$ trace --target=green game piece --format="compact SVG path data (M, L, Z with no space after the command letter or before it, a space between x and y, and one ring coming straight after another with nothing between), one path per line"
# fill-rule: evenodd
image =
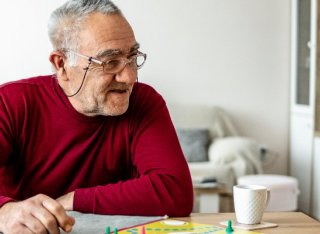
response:
M107 226L106 228L106 232L104 233L109 234L110 234L110 226Z
M228 225L225 231L227 232L225 233L233 233L234 229L233 231L232 225L232 221L230 220L228 220Z
M118 234L118 229L116 228L114 228L114 233L113 231L114 234Z

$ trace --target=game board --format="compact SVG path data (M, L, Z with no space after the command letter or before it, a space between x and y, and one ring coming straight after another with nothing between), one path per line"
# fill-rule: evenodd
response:
M140 234L144 233L151 234L190 234L194 233L199 234L208 234L212 233L217 234L226 234L225 228L218 227L213 225L182 221L170 219L158 221L155 222L119 231L118 234ZM258 234L258 232L247 231L243 230L236 230L231 234Z

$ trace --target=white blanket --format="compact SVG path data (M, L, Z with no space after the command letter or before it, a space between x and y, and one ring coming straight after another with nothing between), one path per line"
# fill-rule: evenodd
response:
M209 160L216 165L228 165L232 168L236 178L244 175L251 174L260 174L263 172L260 159L260 148L258 143L253 140L248 138L235 136L231 137L218 138L210 145L209 152Z

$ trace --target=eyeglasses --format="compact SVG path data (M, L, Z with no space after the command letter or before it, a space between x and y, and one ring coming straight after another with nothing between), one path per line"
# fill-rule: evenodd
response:
M72 53L73 53L78 56L84 58L88 60L88 66L84 68L85 72L81 83L79 88L78 89L74 94L70 95L66 94L67 97L72 97L79 93L84 83L85 78L90 66L93 62L103 67L102 71L106 74L116 74L120 72L124 69L127 64L136 69L137 70L141 68L144 64L146 60L147 55L138 51L137 54L135 54L127 58L122 58L106 60L107 61L101 61L92 57L84 55L74 51L70 50L65 50Z
M67 52L71 52L78 56L89 60L89 65L93 62L103 67L103 72L106 74L115 74L120 72L124 69L126 65L132 66L137 70L141 68L144 64L146 60L147 55L143 53L139 52L138 53L133 55L128 58L122 58L112 59L104 61L101 61L92 57L84 55L74 51L70 50ZM88 66L87 66L86 70L90 67Z

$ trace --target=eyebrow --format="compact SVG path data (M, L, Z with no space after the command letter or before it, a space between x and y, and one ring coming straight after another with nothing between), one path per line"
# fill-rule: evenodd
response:
M120 49L107 49L109 50L105 50L100 52L96 55L96 58L102 58L115 56L119 56L124 54L124 51ZM129 53L130 53L139 49L141 44L137 43L135 45L130 48Z

